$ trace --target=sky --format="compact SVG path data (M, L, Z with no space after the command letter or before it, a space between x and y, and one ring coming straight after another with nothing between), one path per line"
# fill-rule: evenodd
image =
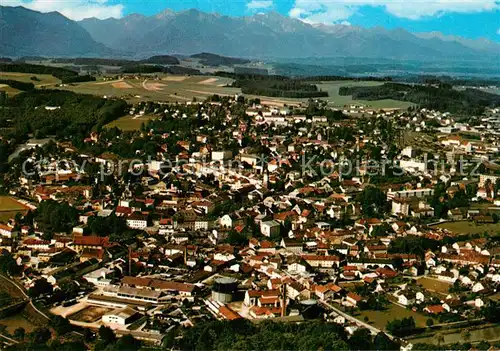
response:
M250 16L257 13L273 11L310 23L340 23L365 27L403 28L413 32L425 32L438 31L448 35L456 35L473 39L483 37L500 43L500 0L2 0L2 5L13 6L20 5L43 12L58 11L75 21L90 17L96 17L102 19L112 17L119 18L132 13L140 13L146 15L152 15L167 9L178 11L194 8L207 12L214 12L231 16Z

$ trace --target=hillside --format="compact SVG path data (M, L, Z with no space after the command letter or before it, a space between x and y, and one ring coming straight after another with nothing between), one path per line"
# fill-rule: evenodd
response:
M44 13L44 14L21 7L10 7L0 6L0 22L2 25L0 32L0 51L2 55L18 57L23 56L85 56L92 55L96 56L107 55L111 55L113 52L102 44L98 43L80 26L75 22L70 20L57 12Z

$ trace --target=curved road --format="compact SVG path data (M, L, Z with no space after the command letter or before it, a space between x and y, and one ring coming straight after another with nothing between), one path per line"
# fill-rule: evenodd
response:
M29 301L29 303L34 310L40 315L44 317L45 319L50 320L51 320L51 318L37 308L33 303L32 299L28 296L23 288L18 285L18 283L11 279L1 274L0 273L0 277L8 281L12 284L21 292L25 299Z
M344 312L330 304L325 301L321 301L319 302L343 317L347 320L367 329L375 335L381 332L387 335L390 339L394 339L394 337L386 332L373 326L358 319Z

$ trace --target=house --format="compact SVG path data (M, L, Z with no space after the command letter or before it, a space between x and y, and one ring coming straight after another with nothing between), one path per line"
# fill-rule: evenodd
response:
M416 300L416 296L415 292L409 291L402 291L398 296L398 301L401 305L405 306L409 306L415 304Z
M148 216L142 213L138 212L134 212L127 218L126 222L128 227L134 229L144 230L148 225Z
M444 307L441 305L429 305L424 308L424 311L430 314L436 315L439 314L443 313L446 311Z
M260 227L261 229L261 234L268 237L274 236L279 234L280 230L280 225L277 221L273 220L270 221L262 222Z
M350 292L351 293L348 293L343 303L344 304L348 306L351 306L356 307L358 304L359 303L363 301L363 298L360 296L354 293Z

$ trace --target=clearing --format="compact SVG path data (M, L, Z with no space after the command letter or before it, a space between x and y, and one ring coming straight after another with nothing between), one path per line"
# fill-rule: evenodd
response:
M459 221L455 222L450 222L442 223L435 226L450 231L457 234L482 234L487 232L491 235L496 235L500 234L500 223L484 224L477 224L473 222L465 221Z
M387 323L396 319L400 319L408 317L413 317L415 321L417 327L426 327L426 322L429 317L424 315L391 303L390 302L387 309L382 311L369 310L361 311L357 311L354 315L357 319L364 320L365 315L369 319L368 323L380 329L385 330Z
M450 283L427 277L425 277L417 280L417 284L422 286L426 290L438 293L445 295L447 295L449 291L449 289L452 285Z
M138 115L130 116L132 115L127 115L111 122L104 127L111 128L116 127L123 131L135 131L139 130L142 124L156 117L152 115L143 115L145 116Z
M374 86L378 86L384 84L384 82L368 81L336 81L320 82L316 85L323 91L327 91L329 95L327 98L322 98L332 103L330 104L336 107L341 107L352 104L355 105L362 105L369 109L383 109L381 108L394 109L407 108L414 105L413 103L389 99L385 100L370 101L364 100L353 100L351 96L343 96L339 95L339 91L340 87Z

